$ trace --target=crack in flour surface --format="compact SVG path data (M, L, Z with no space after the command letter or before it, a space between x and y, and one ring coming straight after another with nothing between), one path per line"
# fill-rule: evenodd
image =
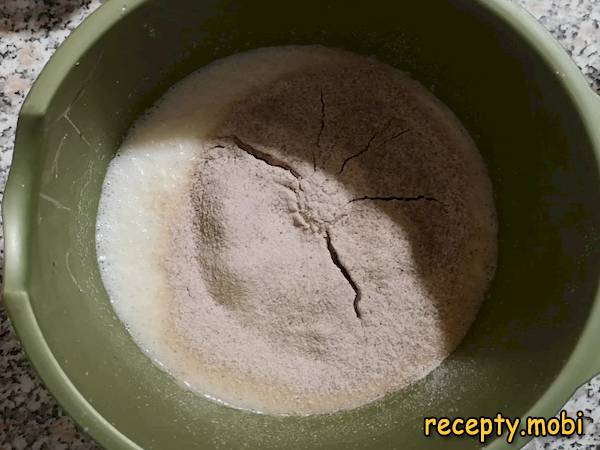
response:
M408 75L371 58L316 46L259 49L212 63L175 85L132 129L106 174L97 223L97 247L103 280L115 311L140 347L165 370L194 391L233 406L274 414L317 414L358 407L416 382L437 367L458 345L473 322L495 270L497 228L491 185L481 156L459 121L447 108Z

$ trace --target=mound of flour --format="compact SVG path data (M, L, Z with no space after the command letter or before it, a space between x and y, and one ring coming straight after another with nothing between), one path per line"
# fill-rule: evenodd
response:
M287 47L261 50L229 58L196 73L171 90L160 104L134 129L112 166L150 161L161 161L161 187L146 181L154 209L148 249L142 249L157 299L144 299L145 307L119 293L119 280L128 278L116 252L111 252L110 236L116 236L115 221L127 214L122 181L108 173L99 222L99 252L103 257L103 276L115 308L138 343L176 377L196 390L231 405L276 414L326 413L359 406L417 381L439 365L458 345L474 319L494 271L496 259L496 225L491 186L480 154L454 115L411 77L373 59L319 47ZM140 178L158 178L156 164L148 163ZM130 205L142 220L148 208ZM138 281L129 273L129 283Z

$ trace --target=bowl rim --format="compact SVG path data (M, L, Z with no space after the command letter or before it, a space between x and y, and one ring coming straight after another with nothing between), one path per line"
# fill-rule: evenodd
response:
M19 113L12 164L6 185L2 213L5 243L5 255L3 297L7 312L29 359L47 387L62 406L88 434L105 448L128 450L142 450L139 446L120 431L98 412L76 388L55 358L38 323L32 307L27 286L29 249L31 245L28 231L31 219L26 215L34 201L32 189L33 177L28 168L33 157L27 148L35 145L29 137L42 124L44 115L63 79L71 68L113 24L149 0L113 0L102 5L87 18L68 37L52 56L35 81ZM548 67L553 68L564 90L571 99L596 153L596 163L600 169L600 97L593 92L581 72L562 47L538 21L525 10L510 0L469 0L478 7L493 14L513 33L543 58ZM572 353L555 380L524 416L554 416L578 387L600 372L600 356L589 343L600 341L600 292L597 292L588 320ZM498 438L485 448L492 450L507 448L505 441ZM517 436L511 447L524 444L529 440Z

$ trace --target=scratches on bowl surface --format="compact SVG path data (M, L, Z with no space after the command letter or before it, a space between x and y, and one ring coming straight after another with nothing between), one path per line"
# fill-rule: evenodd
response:
M67 206L55 198L46 194L42 193L38 194L42 199L47 201L55 207L55 208L65 210L71 212L71 208Z
M71 268L70 263L70 250L68 250L65 254L65 266L70 277L73 282L80 292L84 292L83 288L82 288L74 274Z
M64 145L65 141L68 136L68 133L65 133L61 139L61 140L58 146L54 157L52 163L50 172L53 174L55 179L58 179L59 161Z
M61 119L65 119L78 135L81 139L92 151L95 148L85 136L80 128L73 120L70 115L72 107L80 100L89 85L97 70L104 55L104 50L102 50L93 64L89 72L83 80L80 87L73 98L68 104L65 109L51 124L52 126Z
M83 142L91 149L93 149L92 145L87 139L84 135L81 130L73 121L67 113L63 117L71 126L75 131Z

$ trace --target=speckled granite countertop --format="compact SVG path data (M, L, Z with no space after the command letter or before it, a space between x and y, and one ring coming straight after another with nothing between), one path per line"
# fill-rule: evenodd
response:
M33 81L55 49L81 21L101 4L101 0L0 0L0 199L11 162L14 134L19 108ZM78 450L99 448L78 430L44 387L26 359L0 303L0 450L25 449ZM600 94L600 0L515 0L537 17L565 47L582 70L595 90ZM580 389L565 407L571 414L582 409L589 418L585 436L572 439L540 439L527 445L527 450L548 449L571 449L600 450L600 376ZM2 264L2 236L0 230L0 264Z

